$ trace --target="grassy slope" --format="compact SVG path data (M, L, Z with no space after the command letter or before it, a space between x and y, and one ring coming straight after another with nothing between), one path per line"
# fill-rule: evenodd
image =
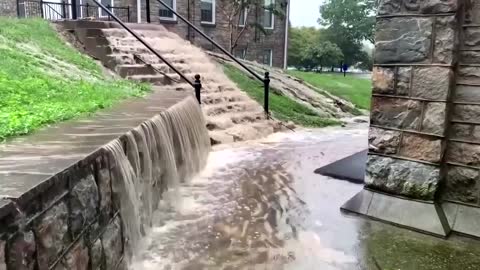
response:
M46 21L35 19L10 19L0 17L0 140L16 135L25 134L48 124L72 118L82 114L91 112L110 106L116 102L129 96L138 96L147 91L149 87L134 84L123 80L119 81L104 77L100 68L95 62L64 43Z
M296 71L289 71L289 74L299 78L313 85L314 86L327 91L334 95L335 95L350 101L360 108L370 110L371 90L371 81L367 79L358 78L350 76L345 77L341 74L324 73L320 73Z
M292 121L297 124L312 127L323 127L325 126L339 124L340 122L334 119L326 119L318 116L316 112L305 106L287 97L276 94L271 91L270 98L270 109L274 117L280 120L287 121ZM238 85L238 87L247 93L251 97L263 105L263 86L257 81L251 79L236 68L228 64L224 64L224 70L227 76Z

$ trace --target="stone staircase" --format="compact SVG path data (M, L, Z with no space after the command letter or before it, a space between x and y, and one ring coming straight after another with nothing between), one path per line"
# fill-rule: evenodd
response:
M222 68L204 52L160 25L128 24L133 30L144 38L149 44L188 78L193 80L195 74L201 75L202 89L202 108L206 117L212 144L225 143L262 138L282 128L279 122L266 118L262 106L242 92L223 72ZM157 57L125 30L117 27L115 23L109 22L87 21L66 21L62 23L63 29L75 34L76 39L81 43L86 53L99 60L108 68L116 72L120 77L153 84L156 91L186 91L194 93L194 89Z

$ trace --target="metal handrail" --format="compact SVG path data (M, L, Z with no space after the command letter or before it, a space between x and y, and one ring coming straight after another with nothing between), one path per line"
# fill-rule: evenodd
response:
M269 87L270 81L269 72L265 72L265 77L263 78L254 71L249 68L224 48L216 42L188 20L181 15L176 12L176 11L161 0L156 0L165 7L198 33L220 50L231 59L238 64L257 79L261 81L264 85L264 108L267 115L269 114Z
M182 73L177 69L168 61L164 58L154 49L141 37L137 34L131 29L127 26L115 15L106 7L97 0L92 1L96 4L110 16L118 23L128 32L133 36L140 42L151 52L161 60L171 69L176 73L184 80L194 88L196 92L201 90L198 89L199 85L195 80L195 83L192 82ZM196 77L198 76L200 75L196 75Z

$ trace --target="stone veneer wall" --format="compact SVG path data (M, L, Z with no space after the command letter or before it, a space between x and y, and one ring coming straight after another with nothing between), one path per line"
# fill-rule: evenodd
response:
M112 192L112 166L111 157L104 150L99 150L84 160L45 182L33 190L24 195L15 203L11 201L5 201L0 209L0 269L14 270L53 269L57 270L86 269L126 269L124 244L125 239L122 229L121 219L114 194Z
M461 12L457 12L459 7L457 0L412 1L408 0L384 0L380 2L377 19L375 62L373 77L373 95L369 139L371 146L367 167L366 186L372 189L416 199L433 201L440 186L444 171L441 168L447 143L448 113L452 90L454 89L454 73L456 58L458 23Z
M17 15L17 1L15 0L0 0L0 16L16 17Z

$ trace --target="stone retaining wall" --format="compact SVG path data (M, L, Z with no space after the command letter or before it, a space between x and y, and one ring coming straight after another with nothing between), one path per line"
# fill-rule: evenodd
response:
M8 200L2 208L0 230L1 235L0 246L0 269L16 270L31 269L126 269L126 262L124 258L124 243L125 239L122 229L121 218L113 204L114 198L111 185L112 180L111 173L112 169L109 155L105 151L99 150L78 164L55 176L14 202Z

